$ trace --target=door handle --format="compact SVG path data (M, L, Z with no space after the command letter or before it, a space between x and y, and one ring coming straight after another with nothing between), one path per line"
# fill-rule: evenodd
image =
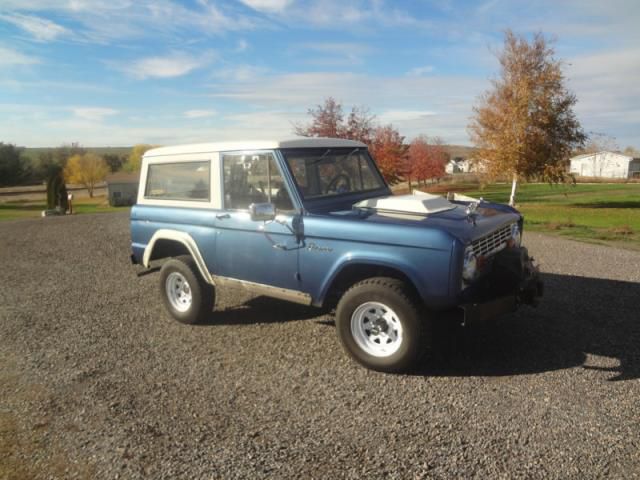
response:
M286 244L280 243L275 243L277 244L273 244L273 248L282 250L286 250L287 248Z
M223 213L225 214L216 214L216 219L222 220L223 219L229 219L230 217L231 216L227 213Z

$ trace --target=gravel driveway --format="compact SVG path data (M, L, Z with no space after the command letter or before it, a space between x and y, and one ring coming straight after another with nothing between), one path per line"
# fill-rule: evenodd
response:
M129 262L128 216L120 213L3 222L0 232L0 478L328 478L552 478L640 478L640 253L525 233L531 252L542 264L547 290L539 309L524 309L501 323L464 330L443 327L436 359L425 363L415 375L384 375L360 368L342 352L331 317L313 309L233 291L222 292L208 325L190 327L173 322L163 310L158 296L157 273L137 278Z

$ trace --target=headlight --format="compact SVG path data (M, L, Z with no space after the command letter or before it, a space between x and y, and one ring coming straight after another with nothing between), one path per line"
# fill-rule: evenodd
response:
M473 250L472 246L468 246L465 251L464 259L463 264L462 276L465 281L470 282L475 279L477 272L477 260Z
M512 225L511 230L511 235L510 239L508 243L510 248L511 247L519 247L521 244L521 234L519 226L516 222L515 224Z

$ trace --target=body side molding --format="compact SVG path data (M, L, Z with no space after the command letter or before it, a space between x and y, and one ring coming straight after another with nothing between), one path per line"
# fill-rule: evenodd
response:
M216 285L227 287L243 289L253 293L267 296L305 305L312 305L312 297L307 293L296 290L287 289L279 287L237 279L219 276L212 277Z

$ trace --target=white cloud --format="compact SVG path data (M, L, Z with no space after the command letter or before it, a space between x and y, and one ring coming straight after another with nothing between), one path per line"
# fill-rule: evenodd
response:
M632 143L637 136L637 127L640 122L640 84L637 79L640 78L640 47L626 49L606 51L574 57L565 68L569 85L579 99L575 109L584 128L588 131L604 133L618 138L622 144Z
M430 65L425 65L427 66L417 67L412 69L407 72L408 77L409 76L422 76L426 74L431 73L434 71L434 67Z
M127 64L122 64L117 68L138 79L155 78L169 78L182 76L187 74L210 63L214 57L213 51L197 57L183 52L174 52L166 56L149 57L137 60Z
M30 56L24 54L15 50L8 48L0 46L0 65L30 65L40 63L40 59Z
M378 116L379 120L383 123L390 123L395 124L399 122L411 121L424 119L428 117L437 115L437 113L433 111L405 110L388 110L383 112Z
M319 42L315 43L306 43L294 46L290 50L294 53L302 53L307 63L318 65L349 65L362 64L366 56L372 53L374 49L368 45L360 43L348 42ZM310 51L320 56L308 54Z
M214 73L215 77L225 81L242 82L247 82L259 77L263 77L268 70L262 67L251 65L238 64L234 66L218 69Z
M246 51L249 47L249 43L245 40L244 39L240 39L237 43L237 45L235 49L236 52L242 52Z
M37 40L42 42L55 40L58 37L70 33L70 31L64 27L55 23L55 22L35 16L19 14L6 14L4 15L0 15L0 19L4 20L17 26L32 35Z
M271 111L275 108L283 109L283 114L269 117L269 128L291 133L291 123L298 118L305 119L306 109L322 102L327 96L334 96L347 110L354 105L367 105L382 123L392 122L408 139L423 133L432 136L439 136L452 143L469 143L466 127L472 112L472 106L477 96L489 83L485 79L450 76L411 77L403 76L379 76L349 73L318 72L259 76L245 82L230 82L226 84L212 86L212 97L238 102L246 109L248 105L258 111Z
M240 0L242 3L255 10L267 12L278 12L282 11L288 7L292 2L292 0Z
M213 110L200 110L194 109L196 110L189 110L184 112L184 116L185 118L194 119L198 118L211 117L215 115L217 111Z
M82 119L92 121L100 121L109 116L115 115L119 112L117 110L109 108L93 107L76 107L71 109L75 116Z
M59 17L72 21L78 27L73 29L75 40L107 44L117 40L146 37L153 37L156 41L160 38L184 39L185 32L190 32L217 36L225 32L252 29L263 20L239 12L230 5L201 1L195 6L187 6L172 0L111 0L107 2L102 0L1 0L2 8L6 15L22 23L21 28L31 28L33 34L36 30L41 35L61 35L59 28L65 28L52 22L46 25L36 23L40 18L26 15L25 13L41 12L45 14L55 13Z
M290 22L304 22L305 25L310 24L316 27L329 28L333 29L348 25L360 31L369 32L373 26L411 27L416 28L431 28L432 22L426 19L419 18L396 6L396 2L385 2L381 0L353 0L348 2L343 0L308 0L297 2L278 13Z

